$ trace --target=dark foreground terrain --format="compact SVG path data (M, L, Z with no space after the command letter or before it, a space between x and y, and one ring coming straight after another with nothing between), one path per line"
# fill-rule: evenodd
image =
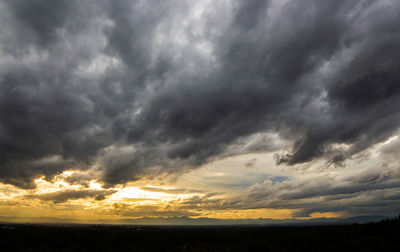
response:
M39 225L17 224L0 224L0 251L349 251L400 251L400 225L399 218L372 224L361 224L330 226L256 226L194 227L116 226L94 225Z

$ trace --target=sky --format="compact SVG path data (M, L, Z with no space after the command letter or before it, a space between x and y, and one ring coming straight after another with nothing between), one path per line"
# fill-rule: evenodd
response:
M356 216L397 216L400 211L400 1L394 0L195 0L84 0L0 0L0 221L120 223L140 218L286 219L341 218Z

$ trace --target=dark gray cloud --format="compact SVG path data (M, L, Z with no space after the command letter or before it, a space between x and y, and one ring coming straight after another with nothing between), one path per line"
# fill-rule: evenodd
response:
M63 203L69 200L71 200L93 198L96 200L104 200L106 196L110 195L116 192L117 191L109 190L63 190L65 191L60 191L48 193L37 194L33 194L25 196L27 198L34 198L39 199L45 201L51 201L55 203Z
M291 151L277 156L277 164L293 165L323 158L340 165L357 153L391 136L400 125L399 107L400 55L399 12L400 4L395 1L288 1L282 4L277 1L234 1L228 4L199 3L160 1L41 1L0 1L0 53L0 181L28 188L34 187L33 178L43 175L49 178L67 169L84 169L95 167L103 171L101 180L108 186L148 176L185 171L226 155L239 140L258 133L270 132L294 143ZM349 149L337 149L333 144L349 144ZM277 150L265 143L262 150ZM255 151L250 147L240 152Z

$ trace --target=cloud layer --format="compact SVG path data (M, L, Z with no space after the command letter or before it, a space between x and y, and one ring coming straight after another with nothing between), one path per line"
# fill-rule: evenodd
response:
M378 1L366 0L234 1L119 1L35 1L0 1L0 8L0 168L0 181L26 188L35 188L33 179L43 175L49 178L68 169L98 169L105 187L162 174L180 173L226 156L257 151L274 151L279 165L294 165L321 159L340 166L350 158L373 145L391 137L400 125L400 24L399 19L400 3L394 0ZM289 149L266 139L255 146L242 142L264 133L275 134L278 138L292 144Z

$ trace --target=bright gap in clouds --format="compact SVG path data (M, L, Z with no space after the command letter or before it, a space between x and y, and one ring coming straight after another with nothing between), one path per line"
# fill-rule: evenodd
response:
M361 212L369 205L370 200L376 197L390 198L397 195L396 187L400 173L398 166L389 164L378 174L374 169L381 159L391 158L391 147L398 144L397 134L384 142L375 145L362 153L348 164L349 167L336 167L324 161L289 168L276 165L274 154L262 152L239 155L216 161L177 177L175 182L169 182L149 179L106 189L97 181L88 176L92 171L68 170L48 181L43 177L36 179L37 188L28 192L8 185L2 185L0 191L5 203L1 204L1 212L3 216L9 215L18 208L16 219L35 221L43 219L42 211L46 212L47 219L52 217L59 221L63 218L59 213L65 214L76 221L85 222L95 222L99 220L115 223L121 218L127 218L187 216L192 218L251 219L265 218L278 219L337 218L354 216L347 209L351 204ZM27 206L36 206L27 216ZM366 158L367 153L374 153Z

